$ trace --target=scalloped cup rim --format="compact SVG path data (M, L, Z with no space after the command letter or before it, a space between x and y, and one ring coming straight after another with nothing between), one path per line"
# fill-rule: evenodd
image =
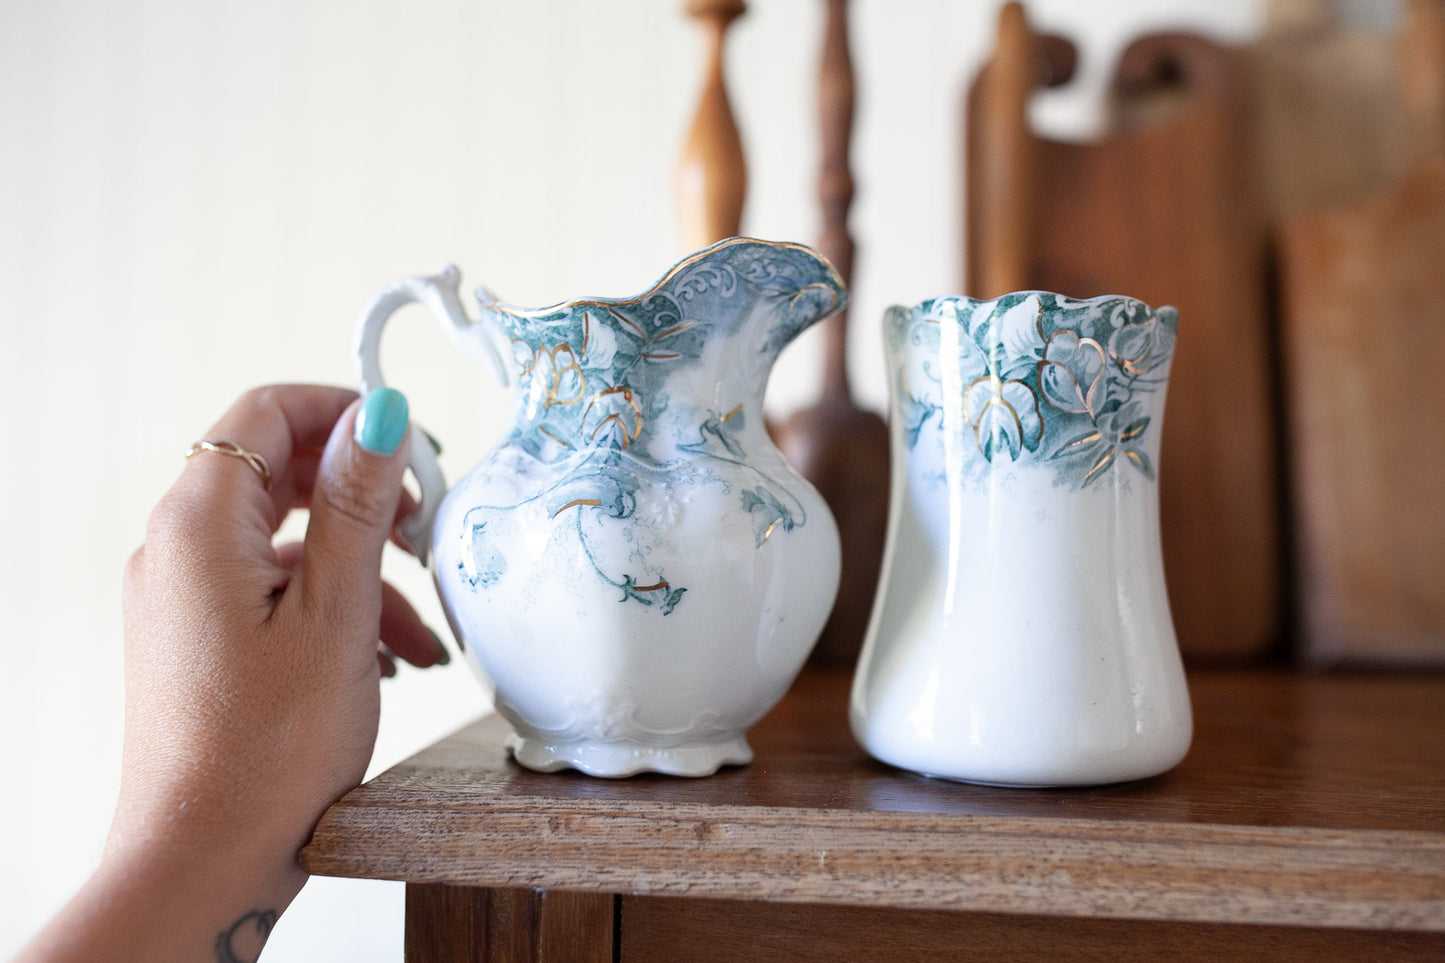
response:
M1054 298L1066 303L1079 304L1108 301L1127 301L1141 304L1156 313L1168 311L1178 315L1178 308L1171 304L1166 304L1155 307L1138 297L1121 294L1105 294L1082 298L1044 289L1034 289L1030 288L1007 292L991 297L976 297L968 295L944 293L921 299L911 304L891 304L885 311L911 313L917 311L925 304L932 302L954 301L976 305L988 304L1006 297L1021 295L1039 295Z

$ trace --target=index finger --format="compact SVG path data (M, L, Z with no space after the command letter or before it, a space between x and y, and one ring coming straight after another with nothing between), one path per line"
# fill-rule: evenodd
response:
M208 451L189 459L176 487L202 486L235 507L246 506L258 511L269 539L291 508L303 497L292 467L297 458L320 453L340 415L358 397L356 391L330 386L304 385L276 385L254 389L241 396L204 437L210 442L230 442L265 459L272 473L272 487L268 494L259 473L242 459Z

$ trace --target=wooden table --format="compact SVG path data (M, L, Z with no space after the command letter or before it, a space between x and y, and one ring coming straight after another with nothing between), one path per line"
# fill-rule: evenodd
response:
M1215 671L1190 674L1197 734L1182 765L1157 779L1091 790L1014 790L967 786L919 777L872 761L853 743L846 724L847 673L809 673L751 735L756 762L699 781L648 776L616 781L523 771L505 757L501 719L485 718L354 790L326 813L302 859L313 874L407 880L407 960L909 960L948 958L1149 959L1445 959L1445 676L1337 675Z

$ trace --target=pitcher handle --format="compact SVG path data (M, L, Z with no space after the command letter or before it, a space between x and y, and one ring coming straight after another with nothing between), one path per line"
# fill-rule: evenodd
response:
M410 303L421 303L432 310L454 341L468 354L489 362L504 385L508 382L506 370L494 345L484 337L478 337L477 323L467 316L458 294L460 271L450 264L435 276L403 278L388 285L376 294L363 310L356 328L353 350L360 392L363 396L385 384L379 364L380 341L385 324L396 311ZM409 463L420 487L419 507L398 525L398 535L424 565L428 561L431 545L431 529L438 507L447 487L434 451L426 441L413 438ZM424 429L414 422L413 427L424 434Z

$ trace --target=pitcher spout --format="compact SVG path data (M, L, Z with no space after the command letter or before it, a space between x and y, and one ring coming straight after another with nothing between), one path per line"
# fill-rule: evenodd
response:
M843 280L831 263L812 249L802 245L736 239L744 245L754 244L763 245L762 250L751 250L745 246L737 252L747 259L747 278L759 288L757 307L745 338L766 360L769 366L786 347L811 325L839 311L847 305L848 295Z
M724 335L736 334L759 351L774 357L810 325L843 308L847 302L846 286L833 266L817 252L802 244L735 237L720 241L681 260L641 296L615 299L574 299L543 308L527 309L504 303L484 289L476 291L479 305L516 344L538 329L555 329L560 322L589 314L640 340L643 346L658 349L654 357L669 358L676 348L654 344L702 322Z
M761 424L762 387L777 355L808 326L840 308L847 299L842 280L828 262L805 246L732 237L682 260L642 295L620 299L578 299L539 309L521 309L499 302L484 291L477 293L481 310L507 344L505 359L517 384L519 405L513 440L542 457L603 445L639 453L650 449L654 437L695 433L696 427L675 423L686 412L704 408L717 418L745 409Z

